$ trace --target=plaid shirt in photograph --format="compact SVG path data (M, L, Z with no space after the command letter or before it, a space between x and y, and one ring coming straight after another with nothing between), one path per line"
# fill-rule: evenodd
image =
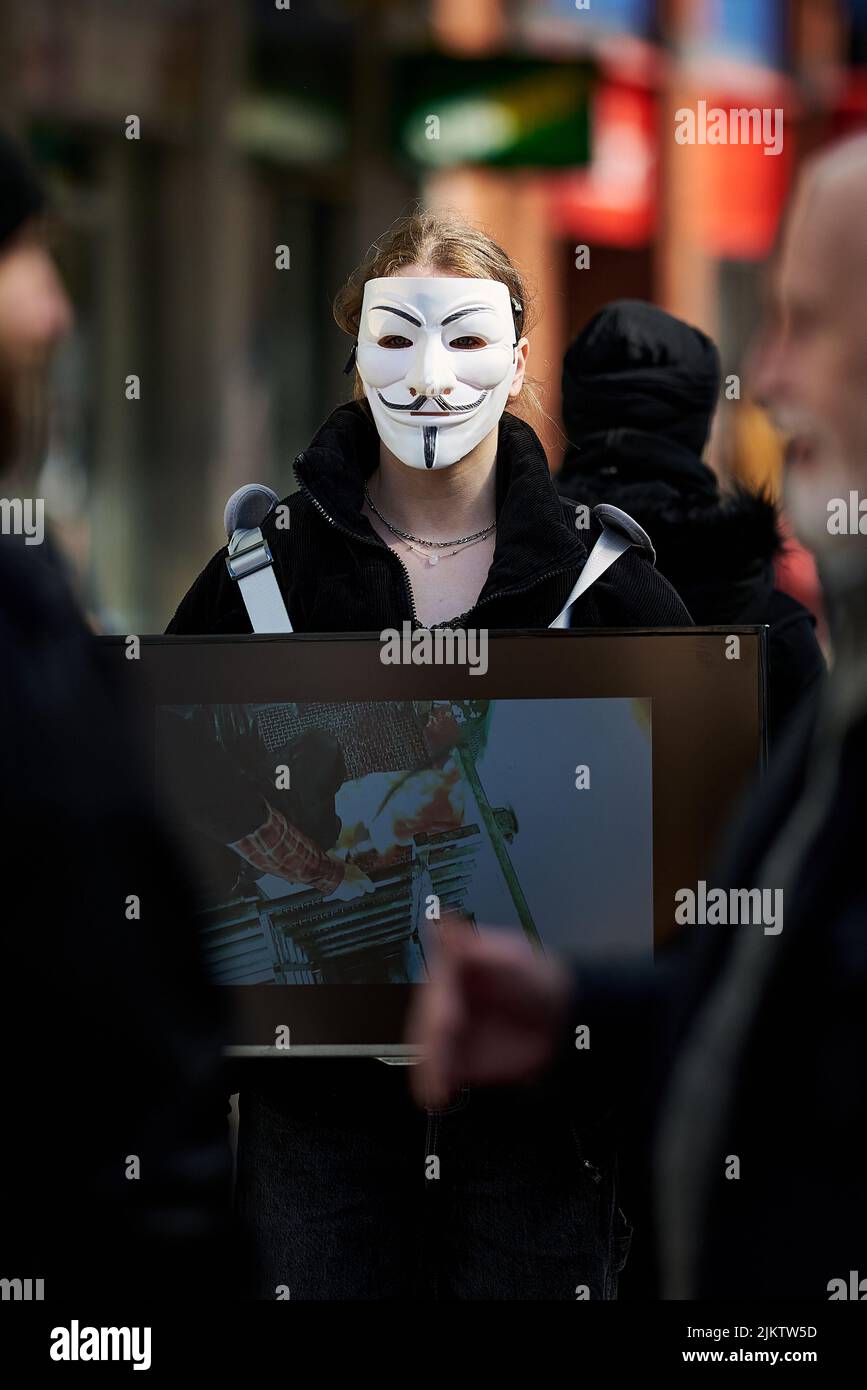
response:
M278 811L267 803L269 812L268 819L255 831L232 843L230 847L235 850L252 865L263 872L274 874L291 882L308 884L327 896L343 881L344 873L341 863L332 859Z

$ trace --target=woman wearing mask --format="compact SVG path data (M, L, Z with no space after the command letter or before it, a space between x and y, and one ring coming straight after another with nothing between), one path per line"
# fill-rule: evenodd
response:
M557 497L541 443L513 409L525 388L529 314L524 280L503 249L478 229L454 216L422 211L405 218L380 239L337 297L334 317L353 339L354 401L337 407L294 464L299 489L287 498L290 526L276 526L274 514L262 526L294 631L381 631L404 623L490 629L547 627L562 613L601 527L576 528L576 507ZM296 1062L273 1077L258 1074L241 1094L237 1200L257 1239L259 1297L272 1299L278 1286L289 1286L292 1299L574 1299L581 1285L596 1299L614 1298L627 1237L617 1203L604 1101L578 1112L552 1084L491 1094L465 1092L444 1112L421 1112L412 1107L402 1068L362 1059ZM573 604L573 627L685 625L690 615L644 551L630 548ZM238 587L226 571L224 547L195 581L168 629L173 634L243 633L252 630ZM440 1157L440 1179L430 1180L428 1158Z

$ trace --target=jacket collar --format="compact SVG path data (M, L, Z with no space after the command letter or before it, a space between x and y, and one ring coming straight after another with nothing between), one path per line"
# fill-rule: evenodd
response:
M562 503L553 484L542 445L530 426L507 411L500 419L496 471L497 536L493 561L479 600L503 590L531 585L545 575L583 566L587 551L576 531L568 523ZM378 438L370 415L361 403L353 402L336 408L319 430L308 448L295 460L295 473L301 487L332 523L364 540L379 540L362 511L364 483L378 465Z

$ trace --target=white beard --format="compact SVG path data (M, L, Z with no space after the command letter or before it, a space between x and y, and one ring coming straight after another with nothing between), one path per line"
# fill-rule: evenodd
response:
M858 477L838 461L831 465L811 470L794 467L787 469L784 475L783 498L787 516L798 539L814 554L824 587L838 598L843 598L853 591L867 587L867 535L836 534L829 529L829 501L838 498L848 500L851 489L858 490Z
M797 538L809 549L818 555L838 549L845 538L831 535L828 529L828 500L834 497L848 495L848 480L843 468L808 470L795 466L787 469L784 475L783 494L787 514Z
M867 536L840 533L829 524L832 513L829 504L840 498L848 507L851 491L863 496L864 479L849 469L840 461L836 461L813 469L796 466L786 469L783 480L783 495L787 513L795 533L805 546L814 551L816 555L833 560L843 552L850 554L867 550Z

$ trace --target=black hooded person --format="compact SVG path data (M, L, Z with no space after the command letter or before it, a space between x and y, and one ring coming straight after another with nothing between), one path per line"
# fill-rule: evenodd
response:
M557 496L540 439L510 408L524 388L529 307L522 277L504 250L476 227L451 215L422 210L385 232L338 296L334 315L356 344L347 366L356 366L354 400L335 409L294 464L298 487L286 500L291 526L277 526L275 513L263 523L280 589L295 632L373 632L446 623L453 628L547 628L564 610L601 528L577 532L574 508ZM547 1089L468 1097L447 1114L420 1116L408 1100L405 1069L363 1058L261 1063L276 1075L253 1074L240 1095L238 1202L256 1237L259 1296L272 1299L277 1285L288 1285L294 1299L574 1299L576 1285L587 1285L593 1298L615 1298L623 1250L610 1137ZM673 589L656 571L647 552L631 548L574 603L572 626L684 626L691 620ZM237 585L227 573L225 546L195 580L168 629L175 634L248 633L252 627ZM425 1154L442 1156L443 1182L425 1180Z
M567 350L562 370L563 417L569 445L556 483L561 493L591 507L604 501L623 508L651 534L657 553L657 567L676 588L697 624L769 624L769 711L771 740L776 744L800 700L816 687L825 669L811 613L775 586L774 562L783 547L776 509L769 499L741 489L724 495L715 474L701 461L721 382L718 349L705 334L652 304L624 299L607 305L589 321Z

